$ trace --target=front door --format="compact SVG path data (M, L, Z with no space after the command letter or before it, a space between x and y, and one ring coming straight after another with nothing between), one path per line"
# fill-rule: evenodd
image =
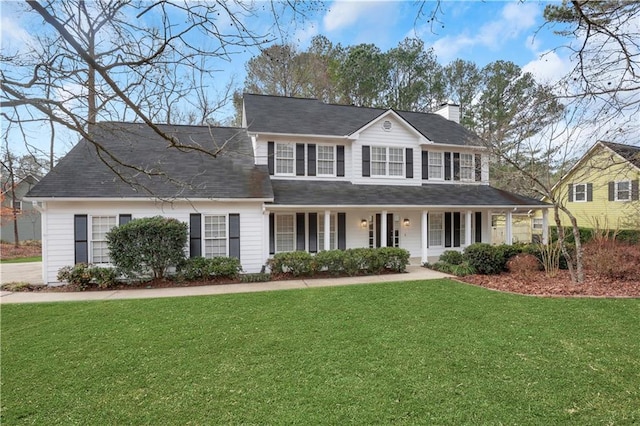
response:
M387 217L387 228L385 237L386 241L386 247L399 247L400 223L399 216L388 212ZM369 247L374 248L381 247L381 238L383 238L381 231L381 221L382 217L381 214L376 214L370 217L369 224Z

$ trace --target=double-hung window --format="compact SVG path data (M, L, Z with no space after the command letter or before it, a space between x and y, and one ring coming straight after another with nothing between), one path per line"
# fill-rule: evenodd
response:
M92 216L91 221L91 250L90 248L91 257L90 262L96 264L107 264L111 262L109 254L108 245L106 239L106 235L116 224L116 216Z
M444 157L442 152L436 152L428 151L428 179L443 179L443 169Z
M460 153L460 177L462 181L473 181L475 177L475 173L474 160L473 154L467 153Z
M295 171L294 167L295 159L295 144L277 143L276 144L275 160L276 168L276 174L283 175L293 175Z
M585 184L574 184L573 187L574 194L573 195L573 200L576 202L586 202L587 198L587 185Z
M327 250L331 250L336 249L337 245L336 244L337 241L336 236L336 218L335 214L330 214L330 228L329 232L330 244L328 248L325 248L324 240L325 236L325 231L324 214L320 214L318 217L318 246L320 251Z
M318 176L335 176L335 146L319 145L317 147L317 172Z
M629 201L631 198L631 185L630 181L620 181L615 183L615 201Z
M444 213L429 213L428 224L429 222L429 246L434 247L443 246L444 224Z
M404 176L404 148L379 147L373 146L371 149L371 176Z
M210 258L217 257L223 257L227 256L227 219L225 215L206 215L204 218L204 257Z
M295 247L295 233L294 214L276 214L276 218L275 222L276 228L276 252L287 252L294 251Z

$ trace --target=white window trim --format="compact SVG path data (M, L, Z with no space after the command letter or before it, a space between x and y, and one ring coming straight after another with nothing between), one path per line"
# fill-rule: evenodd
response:
M336 177L337 173L337 147L334 145L320 144L316 144L316 176L321 177ZM332 148L333 153L332 168L332 174L326 174L320 173L320 157L319 155L320 147L325 147Z
M296 215L293 213L275 213L274 226L275 227L274 234L274 239L275 253L291 252L296 250L296 243L297 239L296 230ZM292 218L292 250L283 250L285 251L279 249L279 240L280 240L279 236L280 234L278 228L278 217L288 216Z
M444 181L444 152L438 151L428 151L427 160L427 164L429 172L427 176L428 180L440 181ZM435 157L436 153L440 158L440 177L431 177L432 169L432 164L430 163L431 157L433 154Z
M632 184L630 180L622 180L620 181L615 181L614 186L614 200L623 202L627 201L631 201ZM621 183L627 183L629 188L625 191L628 192L628 197L623 199L619 198L619 191L618 185Z
M430 212L429 215L428 237L429 243L429 247L444 247L445 243L445 225L444 212ZM433 230L432 225L432 218L436 215L440 216L441 220L442 227L435 231L439 231L440 233L441 245L431 245L431 235Z
M572 190L573 192L573 202L587 202L587 183L576 183L578 184L573 184ZM577 192L577 190L576 192L578 186L583 186L584 188L584 199L582 200L578 200L576 196Z
M118 215L90 215L89 218L88 228L87 230L89 241L89 248L88 259L89 263L99 265L111 265L112 263L110 258L110 254L106 248L107 252L108 262L96 261L94 254L94 244L97 242L102 243L106 243L106 239L94 239L93 229L94 223L95 218L113 218L113 225L104 234L104 235L112 229L118 225Z
M463 152L459 153L460 157L460 181L463 182L471 182L475 181L475 169L474 154L470 153L461 153ZM471 159L470 166L464 168L469 169L470 169L470 177L468 178L463 178L463 159L462 161L463 156L467 156L471 157Z
M11 202L12 210L18 211L22 211L23 209L23 204L22 200L17 200L13 201Z
M202 217L201 230L202 242L201 253L204 255L202 256L208 258L219 257L229 257L229 221L228 214L203 214ZM224 217L224 229L225 237L221 238L207 237L206 230L206 217ZM208 256L206 248L206 241L211 240L222 240L223 238L225 241L225 254L222 256Z
M405 175L406 166L406 149L401 147L389 146L374 145L371 146L370 167L370 177L375 178L405 179L406 173ZM402 154L402 160L401 175L390 175L390 159L389 150L392 149L399 149ZM383 148L385 151L385 174L374 174L374 170L373 166L374 162L373 157L373 151L375 147L376 149ZM375 161L375 163L383 163L379 161Z
M542 230L543 228L543 218L533 218L532 225L532 229L537 230Z
M274 176L295 176L296 172L296 143L279 142L275 142L274 153ZM286 146L291 148L293 153L292 162L292 172L278 172L278 162L282 161L278 156L278 146Z

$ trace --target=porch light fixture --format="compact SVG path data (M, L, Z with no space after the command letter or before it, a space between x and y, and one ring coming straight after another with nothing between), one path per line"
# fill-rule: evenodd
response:
M410 225L410 220L409 218L405 218L403 222L403 223L405 227L409 227Z
M360 224L362 228L366 229L368 227L368 223L366 219L362 219Z

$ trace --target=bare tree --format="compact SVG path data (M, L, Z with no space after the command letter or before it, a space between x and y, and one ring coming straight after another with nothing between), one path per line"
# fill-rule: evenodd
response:
M240 1L188 2L165 0L153 2L104 0L93 2L74 0L59 2L54 0L40 1L29 0L25 13L38 17L44 24L42 33L34 38L29 51L9 52L3 50L0 78L2 117L9 122L18 123L41 121L64 127L92 142L101 156L126 167L137 170L136 166L112 155L99 142L92 139L92 126L98 121L139 121L146 124L165 140L170 148L202 151L214 157L220 151L184 143L172 135L163 133L155 123L173 121L190 115L189 106L203 107L202 121L206 121L215 109L216 103L208 98L207 88L215 81L215 72L237 53L275 40L268 28L262 33L255 32L245 24L258 13L259 5ZM301 16L303 6L288 2L283 5L294 18ZM283 11L272 8L274 13Z

